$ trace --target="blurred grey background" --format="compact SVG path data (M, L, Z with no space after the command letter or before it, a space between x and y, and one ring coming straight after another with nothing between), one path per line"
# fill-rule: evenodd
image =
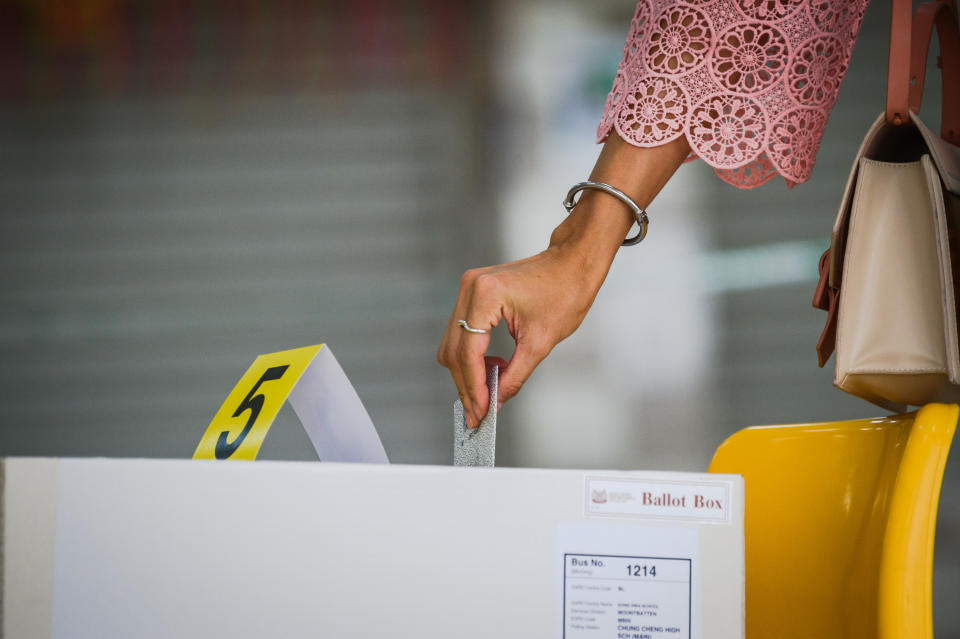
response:
M450 463L453 387L434 355L464 270L538 252L563 214L560 201L568 186L586 177L600 149L592 141L634 8L632 0L516 0L512 2L376 1L351 2L154 0L8 1L0 3L0 321L0 455L189 457L220 403L257 354L324 342L330 345L365 403L394 463ZM752 192L725 185L700 161L684 166L653 204L650 240L622 252L580 332L560 345L501 416L498 461L504 465L704 470L717 444L746 425L833 420L878 415L880 410L831 388L832 364L818 370L814 348L825 314L810 307L817 269L859 139L882 108L890 2L872 1L810 182L788 192L780 178ZM949 462L941 501L935 577L937 637L960 637L960 461ZM263 446L262 458L315 459L292 411L284 409ZM939 80L929 84L923 118L938 127ZM509 338L495 336L498 354L509 356Z

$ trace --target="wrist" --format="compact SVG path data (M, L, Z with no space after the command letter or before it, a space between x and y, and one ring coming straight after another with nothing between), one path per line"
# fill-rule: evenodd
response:
M587 278L596 280L597 288L601 284L616 254L634 222L634 215L628 207L613 196L597 191L583 191L575 209L554 230L550 239L550 247L574 262L576 266Z
M616 254L634 223L636 217L627 205L609 193L593 190L583 190L575 208L552 233L549 251L558 252L594 284L599 288ZM684 136L661 146L649 148L638 147L625 142L615 133L611 133L590 176L590 180L609 184L622 191L642 208L646 208L691 150Z

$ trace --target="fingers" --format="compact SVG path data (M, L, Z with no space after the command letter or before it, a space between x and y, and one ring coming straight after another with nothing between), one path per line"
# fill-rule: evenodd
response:
M550 349L537 346L529 341L518 341L514 355L506 366L505 370L501 369L498 386L498 402L502 404L516 395L537 366L547 355Z
M490 338L488 334L476 334L464 332L459 341L457 361L463 381L463 389L469 401L465 405L465 415L469 415L468 426L472 428L478 425L488 411L489 405L489 391L486 384L486 371L484 355L489 344Z
M464 414L468 427L470 427L472 416L468 408L470 404L460 367L457 363L455 355L458 349L459 337L458 333L461 329L456 324L456 319L451 319L444 334L437 356L438 362L448 368L457 390L458 396L464 408ZM454 317L458 314L455 307Z
M462 280L457 302L449 321L438 354L438 361L449 369L464 407L464 414L467 426L474 429L480 423L489 410L490 399L486 372L489 365L499 365L501 369L497 401L499 405L514 397L539 363L546 357L555 342L541 322L531 321L509 302L517 292L517 279L491 269L480 269L466 272ZM504 317L505 312L508 316L508 325L517 345L510 362L506 363L500 358L484 357L490 342L490 334L467 331L457 323L463 319L470 327L487 331L496 326ZM542 277L537 276L537 287Z
M457 325L457 321L463 317L471 296L472 281L476 278L474 271L467 271L461 279L457 300L443 336L437 355L437 360L442 366L447 367L456 386L459 398L464 407L464 412L467 423L470 425L469 398L466 392L460 368L457 364L457 354L459 346L459 341L462 336L462 329Z
M469 326L483 330L488 330L497 325L501 318L501 303L491 292L489 277L484 277L480 269L466 272L462 279L457 301L438 351L438 361L449 369L464 407L464 413L468 428L476 427L487 412L489 401L489 394L486 384L486 369L484 363L484 354L490 342L490 334L472 333L457 324L458 320L465 320Z

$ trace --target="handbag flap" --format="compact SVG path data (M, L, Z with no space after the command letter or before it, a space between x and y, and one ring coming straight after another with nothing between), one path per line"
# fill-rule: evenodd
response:
M945 359L948 377L951 383L960 385L960 346L958 346L958 335L954 279L953 272L946 204L941 184L941 175L930 155L924 155L920 160L926 182L932 209L934 234L936 239L937 259L939 267L939 272L944 335Z
M960 147L951 144L930 130L915 113L910 112L910 116L923 138L929 150L931 158L947 190L956 195L960 195Z

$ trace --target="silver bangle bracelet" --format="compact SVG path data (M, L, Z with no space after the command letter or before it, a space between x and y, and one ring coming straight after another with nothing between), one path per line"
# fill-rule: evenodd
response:
M576 184L569 190L563 203L568 214L572 212L578 203L574 198L578 192L588 189L593 189L605 192L621 200L632 212L640 229L636 235L623 240L622 246L631 246L639 243L646 237L649 221L646 211L634 202L630 197L620 190L606 183L590 181L585 181Z

